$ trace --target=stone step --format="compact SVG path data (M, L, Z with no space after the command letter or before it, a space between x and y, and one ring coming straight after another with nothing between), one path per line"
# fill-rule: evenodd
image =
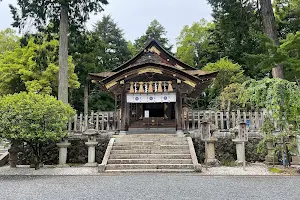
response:
M190 153L189 149L135 149L131 150L111 150L111 154L188 154Z
M145 134L138 134L122 135L115 135L112 137L119 138L129 138L144 137L148 138L161 137L178 137L178 135L174 134L162 134L156 133L152 134L149 133Z
M184 137L155 137L151 138L147 137L134 138L130 138L124 137L126 138L115 138L115 142L129 142L146 141L151 141L155 142L153 141L168 142L174 142L172 141L179 142L184 142L188 140Z
M109 159L108 162L108 164L193 164L191 159Z
M189 154L111 154L109 158L110 159L191 159L191 155Z
M188 150L189 149L188 145L138 145L122 146L115 146L115 144L112 148L112 150L126 150L143 149L149 149L153 150L166 149L184 149Z
M136 169L193 169L193 164L109 164L106 166L106 170L119 170Z
M114 145L119 146L123 146L140 145L147 145L145 146L150 145L186 145L188 144L187 141L128 141L122 142L118 141L120 142L114 142Z
M6 152L7 151L9 150L7 149L0 149L0 154L2 154Z
M127 169L125 170L105 170L105 173L195 173L194 169Z

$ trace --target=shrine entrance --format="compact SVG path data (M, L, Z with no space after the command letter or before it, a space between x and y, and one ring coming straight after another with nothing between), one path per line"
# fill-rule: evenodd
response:
M183 122L187 114L183 114L183 105L187 100L187 98L197 98L211 82L211 79L217 76L217 72L207 72L191 67L174 57L169 53L154 40L150 40L146 45L144 49L139 52L136 56L122 65L114 69L110 72L94 73L90 73L89 76L93 83L98 84L100 89L111 95L115 100L115 105L120 111L116 119L119 125L118 129L120 134L132 133L131 129L142 129L137 131L145 133L148 128L150 134L153 129L160 129L163 134L169 129L169 133L176 133L183 136Z
M131 103L130 106L130 118L129 129L137 128L141 129L160 128L176 128L175 117L175 103L171 102L172 103L135 103L137 104Z

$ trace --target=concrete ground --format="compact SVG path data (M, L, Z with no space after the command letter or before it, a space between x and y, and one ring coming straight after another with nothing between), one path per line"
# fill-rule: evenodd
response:
M299 199L300 193L299 187L300 181L300 176L261 176L257 177L253 176L203 176L188 174L124 174L122 175L88 176L0 176L0 199L7 200L63 200L67 199L78 200L88 199L115 200L121 199L122 200L153 200L163 199L168 200L197 199L215 199L213 200L226 199L230 200L239 199L264 200Z
M3 166L5 167L0 167L0 175L104 175L98 173L98 167L86 167L80 166L74 167L76 166L65 168L57 168L53 166L46 166L38 170L34 170L33 168L29 168L29 166L19 166L13 169L8 166ZM276 175L278 174L270 173L266 165L260 164L248 165L243 171L243 167L223 167L225 166L207 168L203 167L202 173L194 173L197 175Z

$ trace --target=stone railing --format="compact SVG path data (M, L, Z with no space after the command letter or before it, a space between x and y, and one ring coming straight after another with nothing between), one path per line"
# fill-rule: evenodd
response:
M241 111L239 110L230 112L224 111L210 111L212 110L201 111L191 110L193 111L184 112L183 117L183 129L188 131L190 130L194 130L199 129L201 122L206 121L208 121L215 125L218 130L222 131L227 132L232 128L236 127L240 122L243 122L247 124L247 128L251 131L257 132L265 120L265 114L263 111L259 112L257 111L253 112L249 112Z
M118 130L120 130L121 124L120 115L113 111L109 111L107 112L91 112L91 114L90 115L76 114L73 119L69 122L68 127L68 132L74 134L81 134L89 128L93 128L94 129L98 132L114 132Z

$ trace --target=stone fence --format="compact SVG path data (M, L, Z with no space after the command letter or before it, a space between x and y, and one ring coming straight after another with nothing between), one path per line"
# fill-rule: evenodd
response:
M199 111L193 110L183 111L182 122L183 130L187 132L193 132L199 129L201 122L208 121L212 123L216 126L219 131L220 136L228 133L230 129L236 127L238 123L242 122L246 123L248 128L250 132L257 132L263 123L265 118L265 114L263 111L247 112L238 110L230 112L224 111L200 110ZM120 112L111 111L103 112L104 111L96 112L92 111L89 115L77 114L74 117L69 123L68 130L71 135L82 135L83 132L88 129L89 125L93 127L96 131L100 133L111 133L111 134L119 132L121 127L121 123Z

